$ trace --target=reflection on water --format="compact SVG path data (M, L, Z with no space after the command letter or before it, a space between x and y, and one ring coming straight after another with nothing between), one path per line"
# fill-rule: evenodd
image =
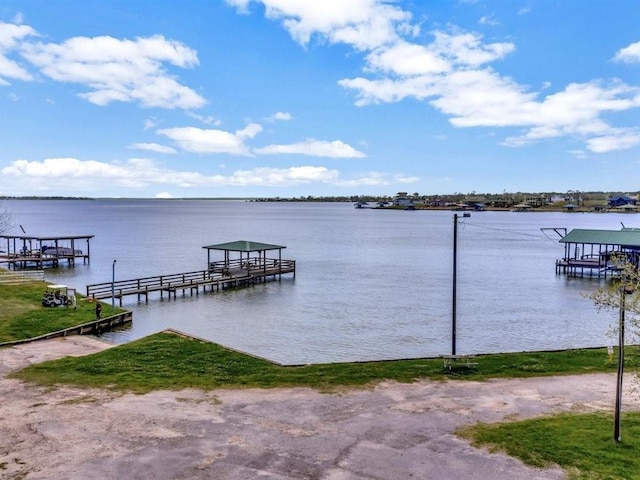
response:
M91 264L46 271L47 281L70 284L83 292L87 284L111 281L113 259L117 259L116 280L205 269L207 257L203 245L238 240L251 240L287 246L282 257L297 260L297 277L246 288L161 301L158 295L150 295L149 304L137 303L135 296L125 300L125 305L135 312L131 329L107 333L105 338L122 343L170 327L284 363L299 363L435 356L451 352L452 242L453 212L356 210L350 204L286 203L261 203L234 201L99 200L93 201L24 201L6 201L5 206L30 235L96 235L91 244ZM458 229L457 353L535 350L604 345L612 341L606 334L615 316L597 312L584 296L602 283L597 279L573 279L555 275L554 261L564 253L556 238L545 238L540 227L593 228L619 229L621 219L628 226L636 217L614 214L474 212ZM66 218L62 225L55 218Z

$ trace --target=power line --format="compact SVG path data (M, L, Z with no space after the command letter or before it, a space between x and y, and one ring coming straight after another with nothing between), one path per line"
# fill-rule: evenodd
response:
M515 234L525 236L541 239L545 239L554 241L545 235L538 235L511 230L494 227L490 227L485 225L477 224L469 222L463 222L463 225L468 225L486 229L491 230L507 233Z

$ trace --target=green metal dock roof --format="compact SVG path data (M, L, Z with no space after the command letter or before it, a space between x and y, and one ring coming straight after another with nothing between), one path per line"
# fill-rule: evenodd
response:
M640 229L624 228L621 230L605 230L583 229L574 229L558 241L562 243L587 244L612 245L617 245L627 247L640 247Z
M220 250L240 252L253 252L273 250L277 250L286 248L285 246L281 246L257 242L242 240L230 242L205 246L201 247L210 250Z

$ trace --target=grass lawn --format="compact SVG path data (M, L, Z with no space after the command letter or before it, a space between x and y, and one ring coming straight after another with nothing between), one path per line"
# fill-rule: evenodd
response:
M283 386L305 386L322 389L328 389L345 386L361 386L388 379L403 382L410 382L427 377L439 379L450 377L478 380L494 377L518 377L615 371L615 361L607 355L606 349L593 349L476 356L479 365L475 369L455 368L453 373L445 375L442 359L426 359L349 363L339 363L284 367L210 343L187 338L171 333L159 333L85 357L65 358L31 366L17 373L16 377L43 384L65 383L81 386L107 388L142 393L156 389L257 387L264 388ZM638 358L638 349L627 348L629 364Z
M95 320L95 303L90 303L83 297L76 295L77 301L77 310L70 307L45 307L41 306L41 300L47 284L43 282L30 282L25 284L15 285L0 285L0 343L5 342L30 338L82 324ZM111 312L111 306L103 305L103 317L109 316ZM121 313L122 309L116 308L114 313Z
M456 432L461 436L471 440L475 446L486 446L492 451L502 451L532 466L543 467L557 464L567 471L569 480L640 479L640 412L631 412L622 415L622 427L623 443L615 444L613 440L613 413L565 414L516 422L491 425L480 424Z

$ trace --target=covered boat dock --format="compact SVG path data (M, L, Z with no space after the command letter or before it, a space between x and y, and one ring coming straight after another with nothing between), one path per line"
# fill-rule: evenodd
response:
M295 279L295 261L282 259L282 250L287 247L282 246L243 240L204 246L207 251L207 264L210 271L225 276L250 276L258 281L264 281L268 276L279 277L286 273L292 273ZM215 250L223 252L224 260L212 261L212 254ZM267 252L277 252L276 255L267 256Z
M563 236L559 242L564 244L564 258L556 260L556 273L572 276L603 276L619 272L619 267L611 261L612 256L621 255L637 269L640 264L640 228L624 228L620 230L609 230L575 229Z
M32 236L24 235L0 235L0 264L6 264L8 269L25 269L32 268L41 269L47 267L58 267L62 261L66 261L68 266L74 266L77 259L82 259L83 263L90 263L90 240L94 235L39 236Z

